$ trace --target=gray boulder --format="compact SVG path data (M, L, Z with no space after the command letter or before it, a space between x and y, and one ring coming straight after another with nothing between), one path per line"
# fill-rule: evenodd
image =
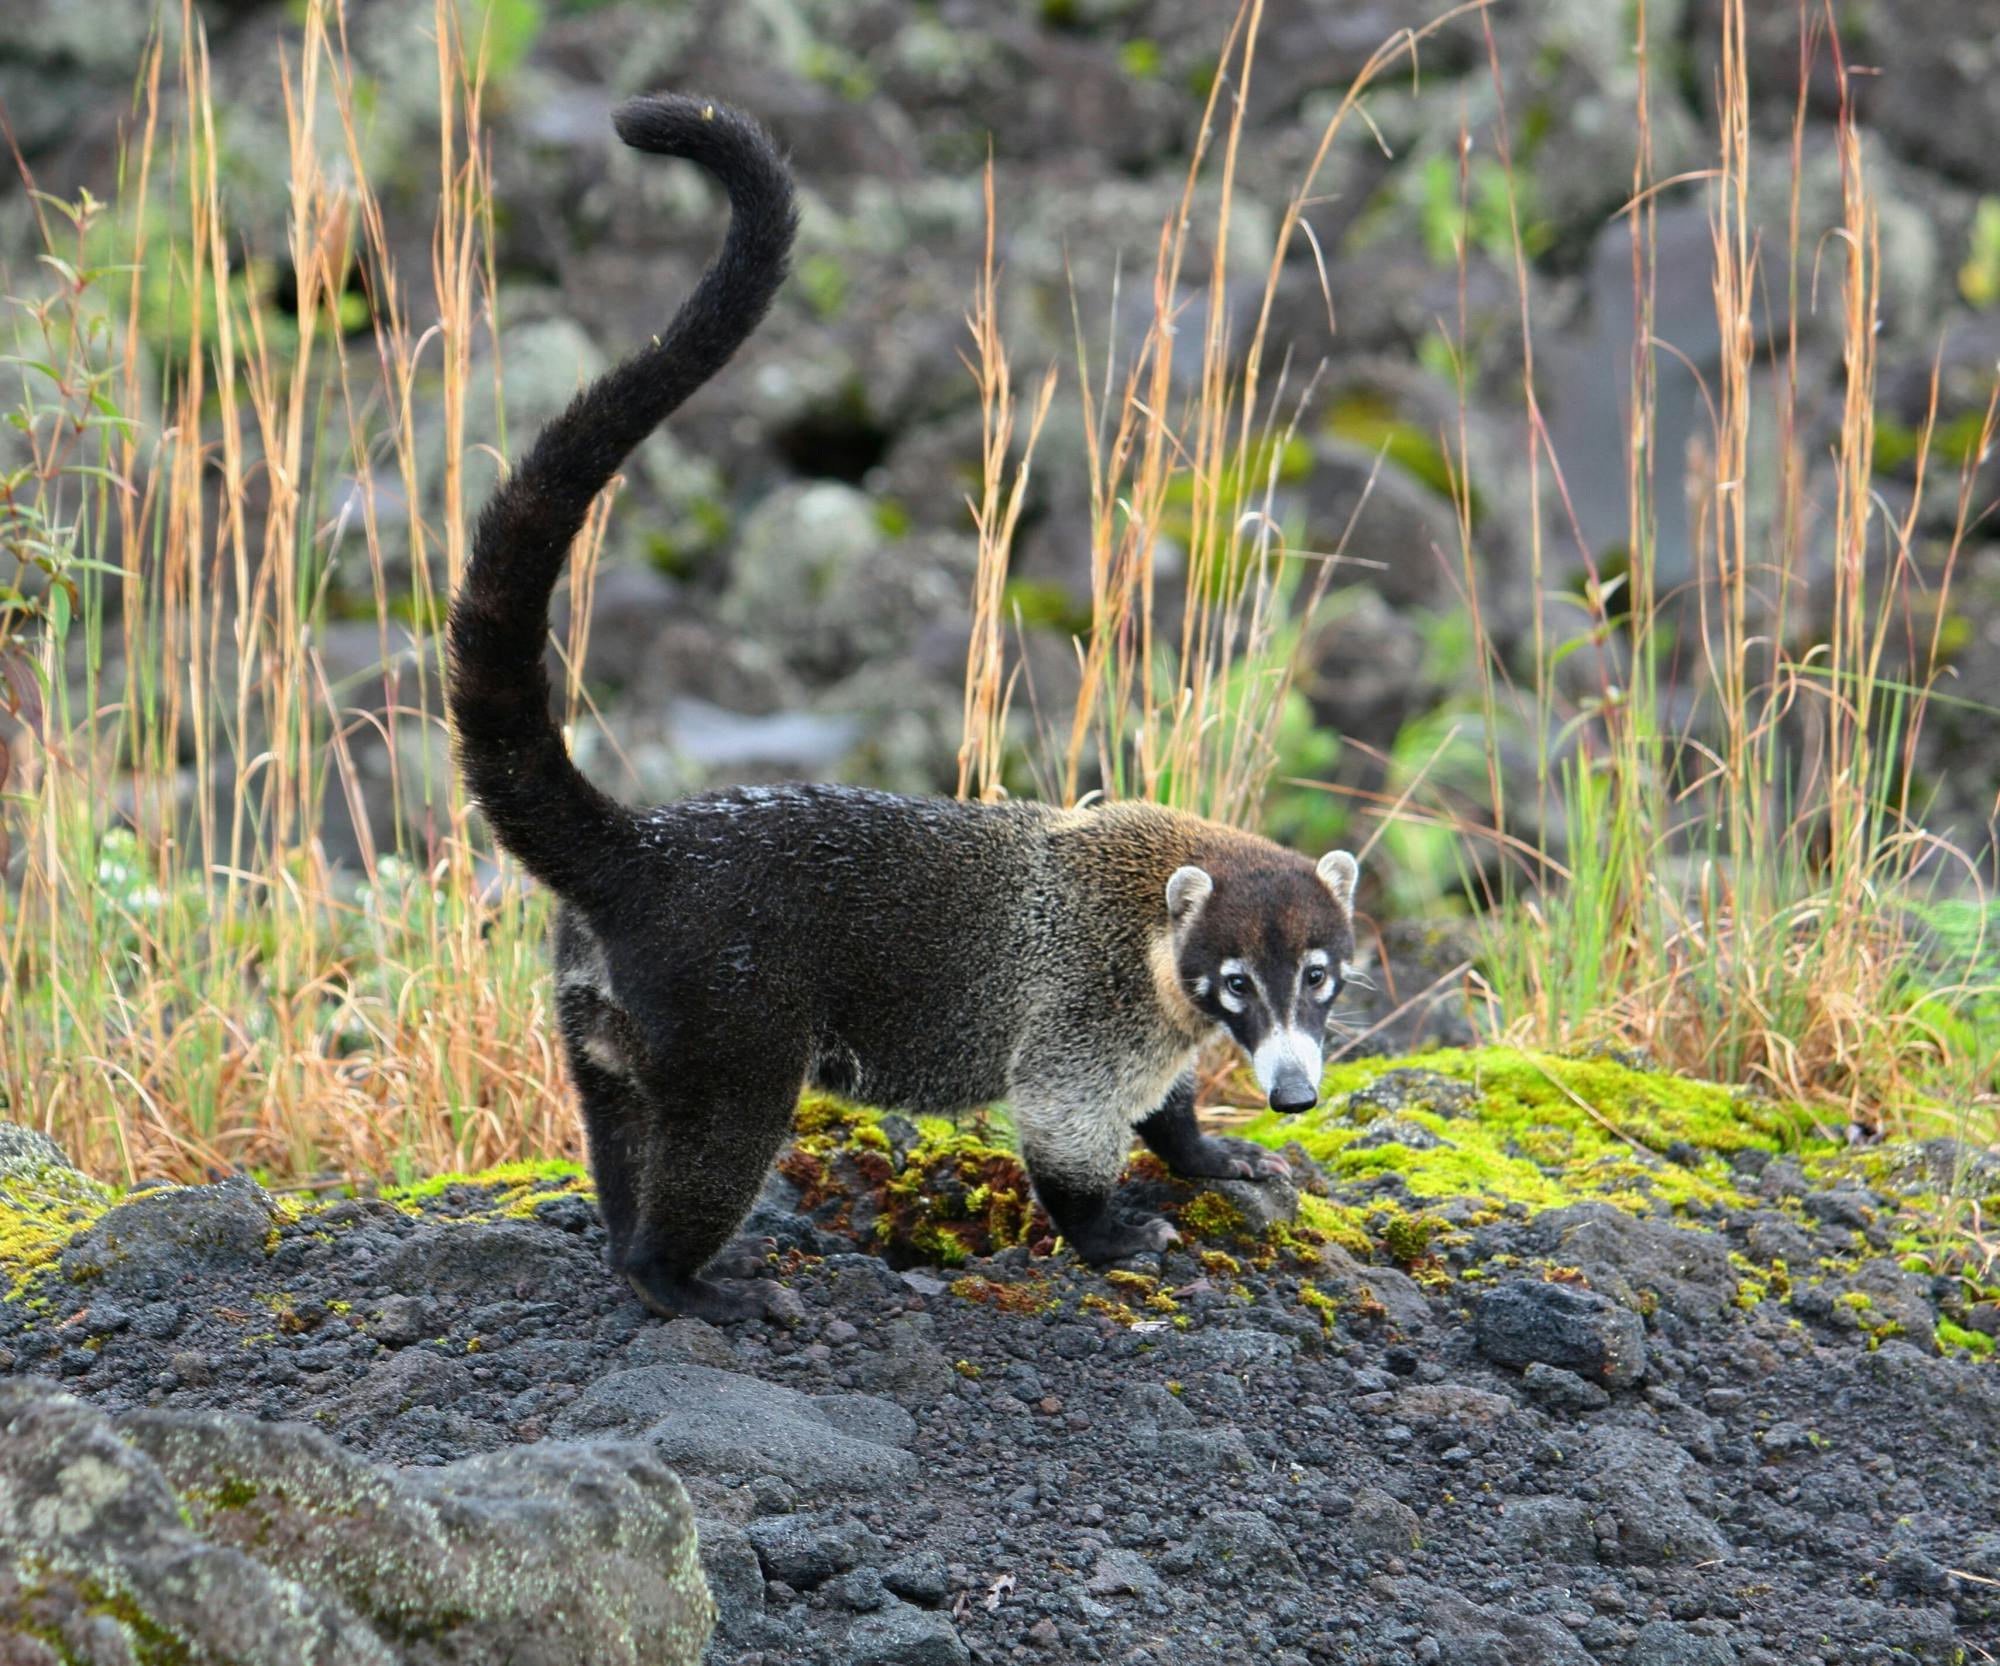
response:
M1532 1227L1544 1255L1580 1269L1593 1289L1637 1311L1649 1292L1665 1308L1691 1320L1714 1319L1730 1311L1737 1279L1729 1263L1727 1243L1710 1231L1640 1217L1608 1204L1584 1203L1541 1215Z
M695 1474L782 1474L805 1495L880 1490L904 1484L916 1477L917 1461L904 1445L915 1431L907 1416L891 1404L872 1412L855 1404L862 1396L829 1396L829 1402L741 1374L695 1365L657 1365L614 1373L596 1381L556 1419L556 1435L587 1438L610 1434L643 1440L664 1460Z
M1731 1546L1714 1522L1713 1482L1686 1449L1673 1441L1627 1429L1609 1429L1599 1434L1581 1458L1602 1492L1602 1511L1616 1528L1616 1543L1627 1562L1647 1565L1690 1564L1722 1560L1731 1554Z
M61 1271L71 1281L100 1280L106 1288L122 1292L167 1286L188 1278L205 1278L263 1264L277 1224L270 1197L247 1177L235 1176L214 1185L160 1187L112 1208L70 1242L60 1257Z
M692 1666L704 1649L715 1614L698 1562L690 1507L676 1477L640 1447L549 1445L478 1458L417 1475L376 1468L309 1430L217 1413L143 1413L118 1422L32 1378L0 1384L0 1554L33 1574L0 1592L0 1627L56 1635L77 1659L186 1658L254 1666L439 1666L504 1658L521 1666Z
M383 1259L377 1271L378 1281L406 1295L425 1297L452 1294L498 1299L509 1294L528 1299L563 1294L604 1275L568 1233L531 1222L505 1220L446 1225L421 1230L400 1242Z

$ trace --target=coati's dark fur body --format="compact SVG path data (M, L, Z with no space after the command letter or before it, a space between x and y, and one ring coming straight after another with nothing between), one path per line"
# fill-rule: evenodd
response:
M576 772L551 717L542 654L550 592L591 500L637 441L723 363L762 317L782 275L795 219L788 179L768 136L741 116L691 99L633 100L614 117L628 144L699 160L729 188L733 219L724 249L662 338L591 386L544 433L480 518L468 579L452 605L450 698L463 769L500 842L562 899L555 939L559 1021L583 1111L614 1265L655 1308L716 1316L744 1310L746 1295L698 1276L736 1230L789 1131L799 1091L808 1081L873 1103L941 1114L1007 1100L1038 1192L1063 1234L1085 1255L1106 1260L1172 1240L1166 1222L1122 1223L1109 1203L1135 1128L1181 1172L1214 1177L1277 1170L1276 1158L1199 1134L1191 1108L1193 1052L1219 1023L1235 1030L1282 1108L1303 1108L1317 1091L1318 1041L1341 965L1351 954L1352 859L1313 863L1260 839L1148 805L1065 811L1027 803L980 805L819 785L738 788L639 811L605 797Z

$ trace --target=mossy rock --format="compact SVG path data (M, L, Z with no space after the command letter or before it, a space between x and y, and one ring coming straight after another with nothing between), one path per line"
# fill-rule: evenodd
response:
M1818 1131L1810 1114L1801 1107L1747 1097L1720 1085L1649 1071L1610 1057L1572 1058L1508 1048L1440 1052L1412 1061L1373 1060L1337 1065L1326 1076L1320 1110L1293 1119L1266 1113L1239 1132L1275 1149L1295 1139L1337 1183L1396 1177L1399 1189L1418 1199L1468 1198L1537 1212L1601 1198L1635 1210L1748 1206L1732 1156L1747 1149L1832 1157L1843 1149Z

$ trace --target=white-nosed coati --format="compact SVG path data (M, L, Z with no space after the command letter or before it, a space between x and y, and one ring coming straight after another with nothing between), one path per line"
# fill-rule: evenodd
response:
M543 656L551 592L591 502L636 443L720 368L762 318L785 272L796 216L787 170L768 135L742 115L698 100L663 95L626 102L613 117L626 144L699 162L726 186L733 208L725 246L660 338L587 388L545 430L481 515L467 575L450 611L450 702L462 769L499 842L562 900L554 937L560 1023L582 1108L614 1266L655 1310L724 1318L758 1306L753 1287L700 1276L743 1221L809 1081L876 1104L949 1114L1001 1099L1010 1105L1036 1191L1059 1230L1083 1257L1107 1261L1174 1240L1164 1219L1122 1220L1111 1198L1135 1131L1181 1175L1225 1178L1283 1172L1279 1158L1198 1131L1191 1096L1194 1051L1220 1025L1244 1047L1274 1108L1300 1111L1316 1102L1326 1019L1352 947L1353 857L1335 851L1316 864L1246 833L1141 803L1076 810L905 797L827 785L739 788L635 810L600 793L573 766L552 716Z

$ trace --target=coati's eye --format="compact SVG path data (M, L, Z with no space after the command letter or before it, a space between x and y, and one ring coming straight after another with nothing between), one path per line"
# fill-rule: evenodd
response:
M1223 987L1230 993L1237 996L1246 996L1251 992L1252 986L1250 979L1245 974L1237 973L1223 978Z
M1327 975L1326 970L1323 966L1314 965L1307 968L1304 977L1305 984L1309 988L1317 989L1325 983Z

